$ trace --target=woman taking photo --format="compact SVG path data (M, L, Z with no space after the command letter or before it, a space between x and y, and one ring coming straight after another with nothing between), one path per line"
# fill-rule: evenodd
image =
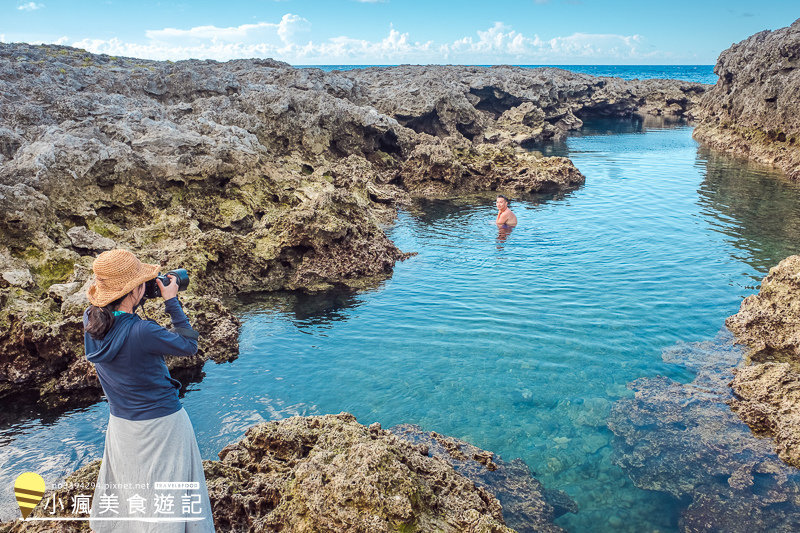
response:
M144 300L145 282L157 277L160 266L141 263L132 253L124 250L112 250L99 255L93 263L94 283L86 292L91 305L84 314L85 352L88 360L94 364L109 405L110 413L103 458L91 507L91 527L95 533L214 533L213 518L200 455L192 425L179 400L180 382L171 378L164 355L191 356L197 352L197 340L177 298L178 284L173 275L167 286L156 280L173 326L183 334L171 332L150 320L142 320L134 311Z

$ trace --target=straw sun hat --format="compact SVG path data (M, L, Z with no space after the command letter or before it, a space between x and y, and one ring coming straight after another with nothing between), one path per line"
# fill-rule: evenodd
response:
M142 283L156 277L160 269L159 265L148 264L142 263L134 254L125 250L117 249L101 253L93 262L94 282L87 291L87 296L91 304L97 307L102 307L127 294Z

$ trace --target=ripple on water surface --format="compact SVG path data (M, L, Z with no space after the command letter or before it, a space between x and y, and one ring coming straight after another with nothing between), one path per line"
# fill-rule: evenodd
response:
M242 309L241 357L231 364L206 366L203 381L191 384L183 402L193 421L204 457L211 458L253 423L294 415L352 412L362 423L411 424L463 439L508 458L522 457L548 487L566 490L579 504L579 514L562 516L558 523L571 531L677 531L682 502L670 495L638 489L613 461L612 435L606 424L616 400L633 396L626 384L638 378L662 375L679 382L692 382L692 370L662 359L662 352L677 343L711 340L771 266L796 250L800 202L797 187L766 171L699 149L688 128L647 129L641 124L590 124L565 144L539 148L542 152L568 154L587 178L586 185L565 195L515 197L511 204L521 223L507 236L497 232L492 194L445 201L422 201L411 211L402 213L389 234L402 250L420 254L396 266L393 277L374 290L357 293L332 292L320 295L274 294L255 299ZM103 404L68 414L47 426L27 421L29 431L3 429L3 475L53 456L59 461L46 467L55 477L100 455L106 410Z

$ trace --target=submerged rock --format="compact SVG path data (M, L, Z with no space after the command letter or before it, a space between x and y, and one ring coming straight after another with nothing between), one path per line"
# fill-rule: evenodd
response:
M696 113L701 120L694 132L694 137L710 146L781 168L789 177L796 180L800 179L800 82L800 18L790 26L774 31L762 31L722 52L715 67L715 72L719 77L717 84L705 94Z
M554 525L552 521L568 512L578 513L577 504L563 491L546 489L532 474L529 468L520 458L507 463L490 452L480 449L464 441L432 432L424 432L416 425L403 424L389 429L391 433L403 439L426 448L428 456L440 458L452 465L455 471L492 493L500 501L503 517L507 525L520 533L549 532L563 531L560 527Z
M727 385L732 376L731 369L741 361L742 351L734 345L732 337L726 333L715 341L682 345L664 352L664 361L682 364L697 372L696 378L689 384L678 383L665 377L641 378L627 385L636 392L634 397L620 400L614 404L608 423L614 434L614 460L640 488L669 493L686 506L679 520L683 532L709 532L796 531L800 520L800 473L782 462L775 454L771 440L756 437L727 406L733 395Z
M503 471L507 466L491 461L492 453L434 434L422 434L407 427L399 428L396 434L381 429L377 423L369 427L358 424L352 415L343 414L314 417L294 417L251 427L242 440L222 449L219 461L203 461L217 532L382 532L403 531L469 533L511 533L515 530L504 525L502 509L483 470L503 480L501 491L518 499L518 513L524 507L526 515L519 517L520 531L562 532L551 522L554 508L543 502L541 484L525 469ZM15 522L0 525L0 532L39 531L69 532L88 531L88 523L62 522ZM436 451L429 457L429 445L409 442L409 430L416 435L457 446L474 456L457 458ZM88 487L96 478L100 461L94 461L64 481ZM70 501L81 489L55 491L56 500ZM35 508L33 516L45 516L42 506Z

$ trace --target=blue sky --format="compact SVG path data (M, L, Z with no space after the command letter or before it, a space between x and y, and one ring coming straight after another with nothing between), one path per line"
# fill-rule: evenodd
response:
M0 4L0 41L65 44L112 55L159 59L209 58L219 60L248 57L271 57L297 65L396 64L403 63L514 64L713 64L722 50L756 32L786 27L800 16L798 1L694 1L650 2L622 0L496 0L479 2L420 0L243 0L224 2L194 2L91 0L56 1L52 0L3 0Z

